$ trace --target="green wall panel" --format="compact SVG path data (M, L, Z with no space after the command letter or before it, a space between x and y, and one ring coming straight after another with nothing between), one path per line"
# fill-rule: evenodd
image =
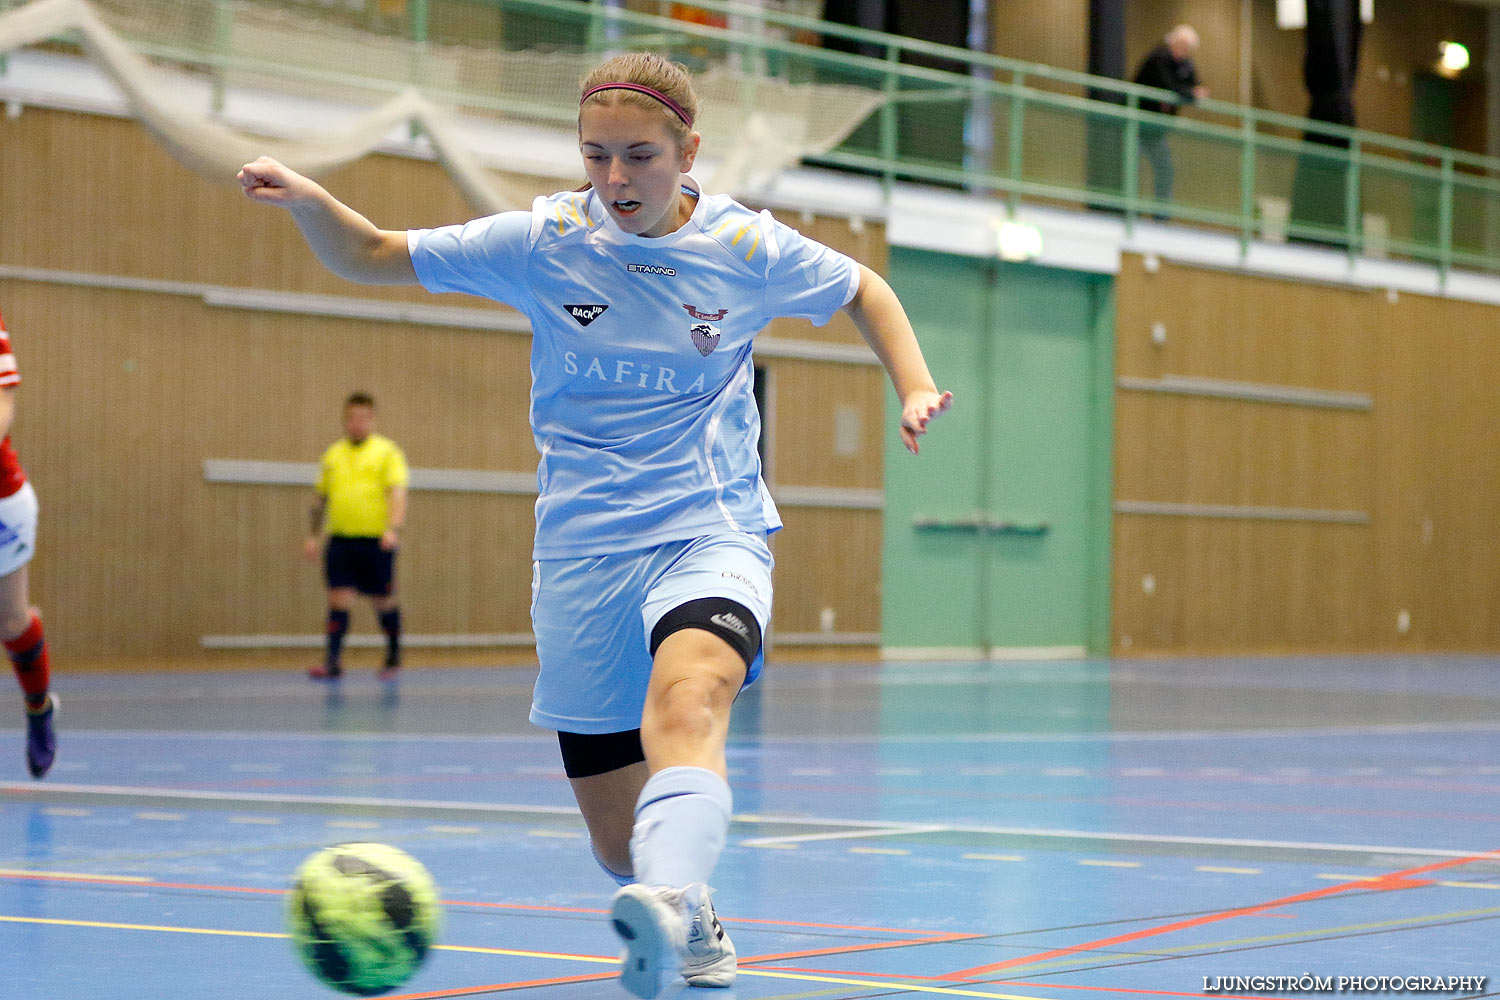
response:
M1112 281L1097 275L894 248L891 258L891 281L905 303L940 388L955 392L955 406L925 438L919 458L903 453L893 423L887 446L883 640L887 647L972 649L1080 646L1102 650L1107 642L1110 435L1112 399ZM979 514L1012 525L1011 531L916 527L917 519L959 522Z

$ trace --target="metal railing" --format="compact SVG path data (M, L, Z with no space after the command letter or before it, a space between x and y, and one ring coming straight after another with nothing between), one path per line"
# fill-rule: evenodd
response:
M897 181L941 185L1008 202L1037 201L1118 213L1129 228L1145 216L1237 234L1243 254L1256 239L1306 241L1336 247L1350 255L1399 258L1432 264L1444 280L1454 266L1500 272L1500 159L1214 100L1203 100L1176 116L1143 109L1173 94L1120 81L822 21L791 13L723 0L700 0L692 5L713 24L690 21L591 0L408 0L405 17L382 25L409 45L406 63L360 79L366 88L393 91L415 85L434 100L566 124L575 113L570 93L520 106L514 96L486 93L426 77L428 47L466 42L463 13L481 9L496 15L500 48L599 52L650 47L697 68L722 65L748 76L865 87L884 98L876 112L837 147L814 158L818 164L878 177L888 192ZM227 0L204 0L217 10L216 28L191 45L137 43L151 57L193 63L213 72L253 70L341 84L354 83L348 71L325 71L306 65L250 65L223 46L231 34L235 5ZM1169 162L1176 177L1168 190L1155 171ZM283 2L282 6L317 12L326 6Z

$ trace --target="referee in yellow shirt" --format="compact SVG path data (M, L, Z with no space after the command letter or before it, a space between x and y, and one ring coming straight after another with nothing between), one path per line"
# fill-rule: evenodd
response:
M341 674L341 653L356 592L370 596L388 643L382 680L394 680L401 664L401 621L393 567L407 505L408 467L402 449L391 440L375 432L375 402L369 394L353 393L345 402L343 414L345 436L329 447L322 456L315 500L310 511L310 534L303 547L306 558L315 562L325 527L328 537L323 556L328 593L327 646L324 662L308 670L314 679L337 679Z

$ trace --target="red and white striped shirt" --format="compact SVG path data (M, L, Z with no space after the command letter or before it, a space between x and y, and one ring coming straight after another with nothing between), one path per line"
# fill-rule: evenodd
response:
M0 498L8 497L19 491L27 480L8 433L0 444ZM4 324L3 316L0 316L0 388L17 386L21 381L9 337Z

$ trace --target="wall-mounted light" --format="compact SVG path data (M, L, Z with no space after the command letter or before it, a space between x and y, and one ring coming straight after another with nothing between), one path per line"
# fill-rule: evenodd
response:
M1010 220L999 223L996 227L996 238L997 254L1002 260L1016 262L1030 260L1041 254L1043 247L1043 237L1040 229L1033 225Z
M1439 44L1440 57L1439 62L1440 69L1449 75L1455 75L1467 68L1470 64L1470 55L1467 47L1460 43L1452 41L1444 41Z

